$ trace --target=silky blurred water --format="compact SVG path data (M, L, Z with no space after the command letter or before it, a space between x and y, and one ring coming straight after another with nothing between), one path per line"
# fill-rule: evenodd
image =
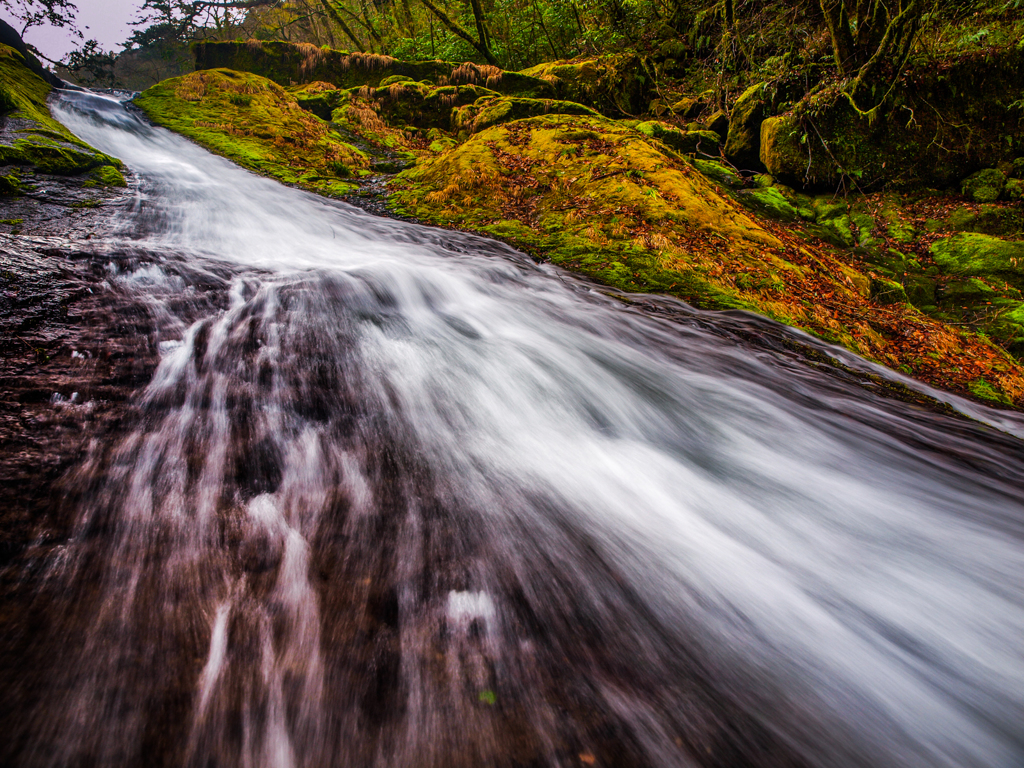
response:
M1024 763L1024 467L1019 441L990 427L898 402L739 338L754 319L709 313L654 318L488 240L383 219L254 176L166 131L147 127L113 98L69 93L54 108L60 119L90 144L123 160L139 180L136 202L104 249L134 258L110 266L109 283L150 306L162 360L140 399L145 418L110 454L79 516L69 555L52 566L52 589L71 605L45 706L17 726L28 735L23 765L612 765L1017 766ZM220 296L220 310L197 317L197 294Z

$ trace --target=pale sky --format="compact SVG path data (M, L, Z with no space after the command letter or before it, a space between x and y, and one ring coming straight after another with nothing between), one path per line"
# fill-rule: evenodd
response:
M97 39L104 50L120 50L119 46L131 35L135 28L127 23L136 18L142 0L72 0L78 8L77 21L85 39ZM66 30L49 27L33 27L25 35L25 40L56 61L76 47L79 41ZM0 16L19 31L21 26L5 8L0 8Z

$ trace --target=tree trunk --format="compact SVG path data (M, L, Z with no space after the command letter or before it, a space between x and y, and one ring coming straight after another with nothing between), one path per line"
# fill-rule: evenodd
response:
M491 65L500 66L496 58L492 52L486 38L486 27L483 28L485 34L477 41L463 29L430 0L421 0L426 7L454 34L472 45L485 59Z

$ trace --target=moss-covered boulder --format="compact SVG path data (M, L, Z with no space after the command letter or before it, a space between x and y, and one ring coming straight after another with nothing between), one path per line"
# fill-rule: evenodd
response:
M868 104L854 105L838 84L826 82L795 104L791 113L807 127L803 163L807 187L835 189L840 186L863 192L882 187L913 189L928 186L936 188L954 187L977 171L1010 162L1019 151L1014 137L1024 136L1024 111L1015 107L1024 77L1024 46L1008 47L952 56L940 62L924 62L903 72L881 110L869 111ZM781 136L781 126L774 139L778 151L771 157L779 169L796 169L789 136ZM978 201L995 199L986 191ZM978 188L993 189L988 182Z
M727 138L730 121L728 114L723 110L717 110L703 120L703 124L708 131L712 131L719 136L721 141L725 142Z
M16 133L8 132L0 143L0 166L25 166L41 173L70 176L88 174L93 183L120 186L125 185L119 161L94 149L79 139L53 118L47 105L47 99L52 89L50 85L30 69L21 53L9 46L0 45L0 80L3 84L5 113L20 121L21 126ZM8 173L9 181L4 184L10 194L21 188L22 183Z
M1006 184L1006 175L1001 171L995 168L989 168L976 172L963 181L961 189L964 195L979 203L992 203L999 199L1003 192Z
M283 86L291 86L319 81L329 83L343 89L362 86L379 87L390 78L400 77L419 82L428 82L434 85L481 85L499 93L542 98L555 96L552 86L543 80L488 65L440 61L406 61L379 54L345 51L303 43L249 41L224 42L204 41L192 45L196 70L228 69L256 74Z
M809 159L806 143L807 136L800 122L791 115L766 118L760 125L759 154L761 162L770 174L788 183L802 186Z
M1013 178L1007 180L1004 190L1004 195L1007 200L1013 202L1018 202L1024 199L1024 180Z
M755 171L765 170L760 160L761 124L768 115L766 111L769 101L765 93L766 84L760 83L749 88L741 94L732 109L729 120L728 132L724 148L724 155L741 169Z
M1024 288L1024 241L1012 241L977 233L963 233L936 241L930 248L932 256L945 272L955 275L979 276L1005 281L1018 288Z
M548 114L579 115L599 115L591 108L575 102L553 99L532 99L509 97L502 97L493 95L479 98L469 105L454 110L451 117L452 130L466 135L479 132L493 126L524 118Z
M390 126L414 126L420 129L450 129L455 111L487 97L500 99L499 93L479 85L460 85L434 86L427 83L411 81L399 81L373 89L365 88L358 94L372 103L373 107ZM534 101L526 99L521 101Z
M716 133L704 130L696 131L682 131L674 127L659 121L646 121L637 125L636 129L646 136L660 140L677 151L691 155L700 154L710 157L718 157L718 149L721 139Z
M848 258L828 247L803 244L776 224L762 225L756 213L745 213L729 191L740 181L716 162L693 160L629 125L593 116L548 115L494 125L469 136L467 140L406 170L393 181L391 204L399 213L446 226L455 226L499 237L531 253L621 289L666 292L702 307L752 309L935 383L970 395L970 383L983 376L997 395L1013 402L1024 402L1024 369L984 337L922 315L912 306L902 278L893 272L864 273L860 258ZM824 215L823 221L843 226L851 244L879 237L876 220L842 200L807 200L777 184L739 193L744 203L757 194L773 207L772 218L816 217L815 203Z
M326 194L343 194L354 188L348 178L368 169L370 161L366 154L348 143L323 120L299 106L295 97L276 83L256 75L225 70L207 70L164 81L137 96L135 102L155 122L178 132L245 167L290 184L294 184Z
M707 102L699 98L684 97L672 103L669 110L675 115L684 120L696 120L707 107Z
M883 305L906 303L908 299L906 291L902 284L894 280L884 277L876 277L871 280L870 287L870 292L871 298Z
M548 62L520 71L521 75L538 78L550 84L559 98L588 105L609 116L630 116L644 113L655 94L652 65L643 57L632 54L609 54L596 57Z
M1017 239L1024 239L1024 211L1016 206L986 204L974 206L965 205L955 208L949 213L943 229L958 232L973 232L1004 237L1020 235Z
M788 222L798 221L801 217L799 211L777 188L767 187L744 190L737 194L737 198L747 207L767 217L781 221Z

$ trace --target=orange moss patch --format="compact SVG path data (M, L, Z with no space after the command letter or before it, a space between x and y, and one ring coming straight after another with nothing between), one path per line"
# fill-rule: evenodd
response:
M981 336L925 316L908 304L871 299L871 277L831 248L809 245L784 226L761 220L742 209L670 148L628 127L600 117L551 115L494 126L470 137L465 143L404 173L393 183L393 205L401 212L439 224L454 225L496 236L561 265L625 290L666 292L703 307L752 309L941 387L971 396L980 379L998 391L1005 400L1024 405L1024 372L1019 363Z

